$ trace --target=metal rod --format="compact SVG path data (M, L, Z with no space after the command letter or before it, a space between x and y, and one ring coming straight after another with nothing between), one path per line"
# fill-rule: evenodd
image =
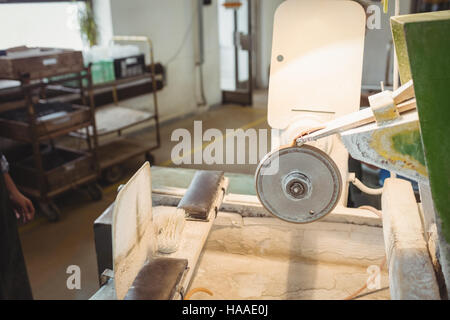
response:
M234 23L234 39L235 67L235 89L236 91L239 87L239 50L237 40L238 30L239 32L238 25L238 20L237 9L233 9Z
M203 12L203 0L197 0L198 9L198 46L199 52L197 64L199 65L203 65L205 60L204 55L204 33Z
M393 88L394 90L398 89L399 85L399 68L396 50L394 45L394 57L393 76ZM395 16L399 15L400 13L400 4L399 0L395 0Z
M47 186L44 169L43 167L42 158L39 139L38 138L37 129L36 125L37 119L32 99L32 94L30 86L29 88L30 81L29 77L21 77L21 83L22 89L25 95L26 103L27 107L28 119L30 127L30 131L32 138L32 145L34 161L35 166L38 173L38 179L39 195L41 200L47 201Z
M198 59L197 63L199 75L200 92L201 98L201 102L196 105L203 106L207 105L204 89L203 66L205 61L204 46L204 34L203 11L203 0L197 0L198 8L198 51L199 49L198 55Z
M248 0L248 47L248 59L249 67L248 86L249 104L253 106L253 31L252 20L253 16L252 12L253 8L252 4L252 0Z
M394 57L393 76L393 89L396 90L398 89L400 80L399 77L399 70L398 59L395 46L394 44ZM395 8L394 15L397 16L400 14L400 4L399 0L395 0ZM397 177L396 173L395 173L391 171L390 174L392 178L396 178Z
M94 159L95 168L99 177L101 173L98 151L98 139L96 123L95 114L95 101L93 89L92 74L92 69L91 71L92 64L89 65L86 71L88 76L87 78L88 82L88 86L87 88L89 100L90 113L90 117L92 129L93 143L93 147L92 151ZM91 139L89 134L89 130L87 130L87 139Z

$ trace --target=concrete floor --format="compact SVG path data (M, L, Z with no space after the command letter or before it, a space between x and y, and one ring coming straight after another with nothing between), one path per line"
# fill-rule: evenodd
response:
M97 268L94 245L93 224L96 218L114 201L118 185L127 180L140 166L144 161L143 157L128 161L125 165L126 173L123 180L115 185L103 186L104 196L101 201L94 202L82 191L69 192L55 200L62 212L61 220L57 223L50 223L43 217L38 215L35 220L27 225L20 227L20 234L32 288L35 299L87 299L98 289ZM266 96L263 91L255 96L255 103L252 108L235 105L218 106L209 112L194 115L165 124L161 129L161 136L162 144L161 148L153 152L157 165L162 166L175 167L171 161L171 149L177 142L170 142L172 131L179 128L185 128L192 132L194 120L203 120L203 130L210 128L217 128L223 132L227 129L269 128L266 119ZM220 170L238 173L253 174L257 165L182 165L182 167L199 169ZM65 272L70 265L78 265L81 270L81 290L68 290L66 284L69 275ZM133 135L139 140L150 141L154 137L154 133L147 130Z

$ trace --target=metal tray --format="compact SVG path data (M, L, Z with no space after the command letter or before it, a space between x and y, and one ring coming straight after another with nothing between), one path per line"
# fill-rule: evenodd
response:
M0 79L20 80L24 77L31 80L45 78L68 73L79 72L84 68L82 55L81 51L77 51L64 49L50 48L36 48L20 47L7 50L7 55L0 57Z
M82 127L87 127L90 123L90 111L88 107L84 106L74 105L66 103L49 103L45 104L39 104L35 105L35 112L37 117L36 126L37 136L41 139L49 139L66 133L69 131L74 131ZM0 136L20 141L31 142L33 138L26 108L19 108L21 109L11 110L6 112L0 113Z
M94 158L91 154L83 152L58 147L53 149L49 146L41 145L41 151L46 187L48 193L58 193L58 191L67 189L68 186L73 186L88 177L95 176L96 174ZM26 189L39 190L39 173L35 166L30 146L21 151L26 155L24 159L10 163L11 167L11 174L18 185Z

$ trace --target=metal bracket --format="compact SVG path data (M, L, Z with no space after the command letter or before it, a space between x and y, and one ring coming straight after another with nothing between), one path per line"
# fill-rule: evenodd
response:
M184 300L184 299L186 292L187 288L188 287L184 288L183 284L186 277L191 267L187 266L180 280L179 284L177 284L175 292L173 298L172 296L172 300L176 300L178 298L177 295L178 293L180 300Z
M101 275L100 278L100 287L104 286L110 279L114 279L114 274L113 270L107 269L105 269Z

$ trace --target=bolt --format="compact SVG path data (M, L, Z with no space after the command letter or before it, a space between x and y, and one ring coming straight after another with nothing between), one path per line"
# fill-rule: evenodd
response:
M307 177L302 174L298 172L292 172L283 178L282 183L282 187L285 195L289 198L295 200L301 200L309 196L310 185Z
M304 192L305 190L303 186L300 182L296 182L292 183L289 189L290 194L295 197L301 196Z

